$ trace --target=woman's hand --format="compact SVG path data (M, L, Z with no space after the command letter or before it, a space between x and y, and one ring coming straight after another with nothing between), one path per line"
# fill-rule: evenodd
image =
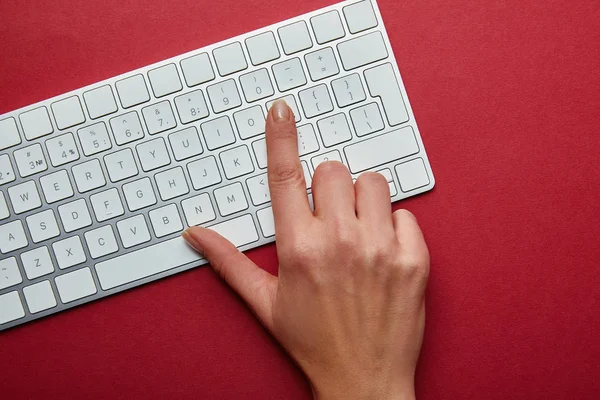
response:
M421 347L425 318L424 294L429 272L429 253L422 234L414 216L406 210L400 210L392 214L388 184L380 174L364 173L354 185L346 166L337 162L322 163L316 170L313 181L314 214L310 209L301 165L298 154L297 132L292 111L283 101L277 101L269 112L266 131L269 184L274 216L280 277L275 277L259 268L225 239L213 231L198 227L189 228L182 236L208 259L215 270L248 304L260 320L296 361L310 380L316 399L397 399L414 398L414 374Z

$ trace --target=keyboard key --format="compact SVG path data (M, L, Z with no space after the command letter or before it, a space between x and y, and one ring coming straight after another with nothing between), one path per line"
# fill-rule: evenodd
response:
M180 120L184 124L199 120L209 116L209 112L202 90L197 90L175 98L175 103Z
M116 188L114 188L101 192L90 197L90 201L96 217L97 221L101 222L120 216L124 214L124 209L119 194Z
M115 84L118 95L123 108L129 108L146 102L150 100L150 97L143 75L139 74L117 81Z
M201 54L190 57L183 60L180 63L187 86L192 87L215 79L215 75L210 60L208 53L201 53Z
M171 63L149 71L148 76L155 97L162 97L179 91L183 89L176 66Z
M213 50L213 53L218 71L221 76L226 76L245 69L248 67L241 44L238 41Z
M129 178L138 174L138 169L134 159L132 150L128 148L115 153L105 156L104 159L111 182L117 182Z
M336 161L343 162L340 154L338 150L334 150L320 155L315 156L311 160L311 162L313 166L313 170L317 171L316 170L319 165L324 162L331 161Z
M19 115L19 119L25 136L27 140L33 140L52 133L53 131L53 127L46 107L41 107L25 112Z
M267 156L266 143L266 139L261 139L252 143L253 150L258 164L259 168L263 169L267 168Z
M306 22L302 21L298 21L298 22L279 28L278 32L285 54L288 55L296 53L300 51L308 49L312 47L312 43Z
M56 167L75 161L79 159L79 152L75 143L75 140L71 132L63 135L47 140L46 145L51 162L54 167Z
M151 211L149 215L156 237L160 238L183 230L183 225L178 211L176 205L172 204L167 206Z
M273 33L269 31L246 39L245 42L252 64L255 66L278 59L281 56Z
M73 236L73 237L60 241L54 243L52 246L54 252L60 269L66 269L76 265L84 263L87 259L83 249L81 240L79 236Z
M118 109L112 89L109 85L105 85L86 92L83 95L84 100L89 114L92 119L98 118L117 112Z
M72 168L73 175L77 188L80 193L84 193L103 186L106 185L106 181L99 160L93 158L92 160L76 166Z
M352 173L357 173L415 154L419 152L419 148L411 127L406 127L353 144L345 147L344 152L348 161L349 166Z
M305 55L305 59L311 79L316 81L339 74L339 68L332 48L328 47Z
M239 135L243 140L265 133L266 119L261 106L256 106L234 113L234 119Z
M88 232L86 232L84 236L92 259L97 259L116 252L119 250L112 226L108 225Z
M158 189L162 200L166 201L189 193L189 188L186 181L182 167L177 167L160 173L155 176Z
M0 324L4 324L25 317L25 312L18 293L17 291L13 291L2 295L0 295Z
M273 72L279 91L283 92L305 85L307 82L301 62L299 58L294 58L274 65L272 66Z
M207 88L207 92L214 112L217 113L223 112L241 106L242 102L234 79L230 79L219 83L212 85Z
M171 163L171 161L164 139L160 136L159 138L145 142L137 146L136 148L140 161L142 169L146 172L165 166Z
M16 285L22 282L22 277L15 257L11 257L0 261L0 290Z
M8 205L5 198L4 193L0 191L0 220L6 219L10 216L10 212L8 208Z
M345 33L338 10L334 10L314 17L313 16L310 20L316 39L319 44L323 44L344 37Z
M298 136L298 142L299 156L303 156L314 152L319 150L320 147L312 124L307 124L297 128Z
M229 117L224 116L201 124L201 130L205 139L208 149L213 150L232 144L236 141Z
M51 174L41 177L40 182L41 188L47 203L51 204L56 202L73 196L74 192L71 183L69 179L68 174L64 169Z
M338 50L343 67L347 71L384 59L388 57L388 52L381 32L376 31L341 43L337 45Z
M51 104L51 108L58 128L62 130L72 127L85 122L85 118L79 98L77 96L73 96Z
M51 259L48 247L44 246L21 254L21 260L28 279L32 280L45 275L52 273L55 269Z
M218 233L237 247L240 247L255 242L259 239L253 219L250 215L245 215L231 220L214 225L208 228Z
M220 183L222 180L215 157L211 156L188 164L187 168L191 179L193 188L196 190L200 190L213 185Z
M4 150L21 143L21 138L19 134L15 119L11 117L0 121L0 150Z
M306 161L301 161L304 177L305 177L306 189L310 189L312 186L312 176L309 169L308 165Z
M50 282L47 280L24 288L23 293L27 303L29 310L32 314L47 310L56 306L57 304L55 296L51 286Z
M30 216L26 218L27 225L31 234L31 238L34 243L39 243L51 238L57 237L61 234L58 225L53 209L49 209Z
M142 112L148 131L151 135L163 132L176 127L177 125L174 114L169 101L163 101L163 102L155 104L151 106L143 108Z
M295 117L295 121L296 123L300 122L302 118L300 113L294 96L292 95L288 95L281 98L280 99L284 100L291 109ZM274 102L275 101L279 99L273 99L267 103L267 110L270 110L271 107Z
M318 86L299 92L300 101L306 117L310 118L324 114L333 111L334 107L328 90L326 85L323 84Z
M352 110L351 109L350 114L357 136L364 136L384 129L385 126L377 103L371 103Z
M318 121L317 124L323 143L325 147L330 147L352 139L352 136L345 114L341 113Z
M127 205L130 211L136 211L149 206L153 205L157 203L156 197L150 179L147 177L136 181L123 185L123 191Z
M36 184L34 181L27 181L27 182L8 188L8 193L15 213L19 214L41 207L42 204Z
M235 183L215 190L214 193L215 198L220 214L224 217L247 209L248 205L241 182L235 182Z
M92 220L86 203L84 199L81 199L74 201L58 207L58 211L62 222L64 230L68 233L88 226L92 225Z
M203 153L203 149L197 129L194 127L190 127L183 130L169 135L169 140L174 156L177 161L180 161Z
M134 111L111 119L110 123L117 145L123 145L144 138L144 133L137 112Z
M344 7L343 12L350 31L353 34L375 27L378 25L374 11L370 1L363 1Z
M59 294L60 298L63 303L67 303L87 297L98 292L91 273L90 268L86 267L76 271L65 274L56 278L55 281Z
M267 174L263 174L249 179L246 182L252 203L257 206L267 203L271 201L270 193L268 183L268 179Z
M422 158L417 158L417 159L400 164L395 167L395 171L400 183L400 189L405 193L426 186L430 184L430 180L428 176L427 171Z
M246 74L240 76L240 82L247 102L252 102L272 96L274 92L273 86L267 70L265 68Z
M344 107L364 101L366 99L366 95L359 74L353 74L348 76L332 81L332 86L337 103L339 107Z
M117 228L122 241L123 247L127 249L150 241L151 239L150 233L145 219L143 215L139 215L117 222Z
M205 193L199 195L183 201L182 206L186 220L189 226L201 225L216 219L216 217L209 195Z
M11 182L15 181L16 178L9 156L3 153L0 157L0 186Z
M380 97L389 123L392 127L408 121L409 117L403 100L402 95L391 64L388 63L365 71L365 79L370 92L373 97Z
M6 254L12 251L20 249L25 247L29 244L24 230L22 221L18 220L11 222L0 226L0 253Z
M109 136L106 126L104 122L101 122L78 130L79 139L82 146L83 152L86 156L90 156L111 149L112 145Z
M273 214L272 207L268 207L257 212L257 217L264 237L266 238L275 236L275 229L274 218Z
M221 153L219 156L226 176L229 180L254 172L254 167L247 146L244 145Z
M37 143L25 148L22 148L14 152L15 159L20 175L24 178L44 171L48 169L47 163L40 144Z

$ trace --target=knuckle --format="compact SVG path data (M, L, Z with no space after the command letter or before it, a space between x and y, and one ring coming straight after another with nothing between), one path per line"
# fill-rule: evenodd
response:
M430 269L430 265L429 256L422 256L417 257L413 256L403 256L400 264L403 275L411 280L421 283L427 282L429 277Z
M379 173L373 172L365 172L358 177L357 183L364 185L384 187L387 187L388 185L387 181L384 176Z
M300 166L295 163L289 162L269 166L269 179L271 184L276 185L300 185L304 183L304 175Z

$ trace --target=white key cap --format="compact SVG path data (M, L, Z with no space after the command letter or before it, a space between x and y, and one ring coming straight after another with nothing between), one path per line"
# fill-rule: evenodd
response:
M209 195L205 193L182 201L182 207L188 226L192 226L204 224L215 219L216 217Z
M88 208L84 199L80 199L58 207L58 211L65 231L68 233L92 225L92 220Z
M88 91L83 94L84 101L86 105L89 114L92 119L98 118L117 112L118 109L112 89L109 85L105 85Z
M327 113L334 109L330 95L326 85L321 85L302 91L298 94L305 114L307 118L310 118Z
M51 286L50 282L47 280L24 288L23 291L29 310L33 314L55 307L57 304L55 296Z
M203 53L187 58L181 61L181 66L186 83L190 87L192 87L215 79L215 75L211 64L209 55L206 53Z
M20 149L14 152L15 159L20 175L24 178L44 171L48 169L45 157L43 153L41 145L37 143L28 147Z
M251 199L253 204L257 206L267 203L271 201L270 193L268 183L268 179L267 174L263 174L249 179L246 182Z
M4 324L25 317L25 312L18 293L17 291L13 291L2 295L0 295L0 324Z
M247 68L247 64L241 44L239 42L235 42L213 50L213 55L215 59L216 65L220 75L225 76L238 72Z
M17 220L0 226L0 253L6 254L10 252L28 246L28 241L24 230L22 221Z
M180 161L203 153L203 149L198 132L196 127L190 127L180 131L176 132L169 135L169 140L174 156L177 161Z
M311 159L311 162L313 166L313 170L317 171L316 170L319 165L324 162L331 161L336 161L343 162L340 154L338 150L334 150L317 156L316 156Z
M0 157L0 186L14 181L16 178L16 176L8 155L2 154Z
M13 146L17 145L21 143L21 138L14 118L11 117L0 121L0 150L4 150Z
M0 191L0 220L6 219L10 216L10 212L3 192Z
M123 108L127 108L144 103L150 100L150 97L143 75L139 74L131 77L120 80L115 84L119 98Z
M312 124L307 124L297 128L298 138L298 146L299 156L303 156L314 152L319 150L320 148L314 129Z
M8 188L8 193L16 215L22 213L41 207L42 203L36 185L34 181L27 181L27 182Z
M175 268L200 261L202 257L185 242L182 238L178 237L104 262L96 264L96 269L101 287L105 290L113 288ZM252 243L259 239L251 215L245 215L238 218L215 225L209 228L216 231L238 247Z
M209 112L203 92L199 90L194 91L175 98L175 103L180 120L184 124L199 120L209 116Z
M207 92L213 109L215 113L219 113L225 111L235 108L241 105L241 99L238 91L236 82L232 79L231 79L212 85L207 88Z
M301 161L303 172L305 178L306 188L309 189L312 187L312 176L309 169L308 165L306 161Z
M217 189L214 192L215 199L220 213L223 216L227 216L239 212L248 208L248 204L242 186L240 182L236 182L236 183Z
M132 149L127 148L118 152L105 156L104 159L111 182L117 182L128 178L138 174L138 169L133 156Z
M408 192L430 184L430 180L428 176L426 168L422 159L418 157L417 159L397 165L395 171L400 183L401 192Z
M360 37L343 42L337 45L338 50L343 67L347 71L384 59L388 57L388 52L382 35L378 30Z
M74 192L67 172L65 170L61 170L54 173L41 177L40 182L45 199L48 204L50 204L73 196Z
M163 138L161 137L148 141L141 144L136 147L137 152L139 157L142 169L146 172L168 165L171 162L165 142Z
M21 260L28 279L32 280L45 275L52 273L55 269L50 256L49 249L45 246L21 254Z
M189 188L186 181L182 167L177 167L172 169L156 174L155 178L162 201L166 201L189 193Z
M344 107L364 101L367 98L360 78L358 74L353 74L348 76L332 81L332 86L337 103L339 107Z
M403 100L402 95L391 64L385 64L365 71L365 78L370 92L373 97L380 97L389 123L392 127L408 121L409 117Z
M118 192L116 188L113 188L94 195L89 198L97 220L101 222L120 216L124 214L124 209Z
M187 167L189 172L193 188L196 190L200 190L213 185L220 183L222 179L216 160L213 156L212 156L190 163Z
M26 139L31 140L53 133L53 128L46 107L41 107L25 112L19 115L19 119Z
M60 235L60 232L54 211L51 208L30 216L26 218L27 225L31 234L32 241L35 243L39 243L48 239L56 237Z
M146 221L143 215L139 215L117 222L117 228L124 247L127 249L143 243L149 242L151 238Z
M171 63L149 71L148 76L155 97L162 97L179 91L183 89L175 64Z
M255 66L278 59L280 57L280 53L273 32L264 32L264 33L251 37L245 40L246 47L247 47L251 62Z
M264 237L266 238L275 236L275 229L274 218L273 214L272 207L268 207L257 212L257 215L260 227Z
M291 108L295 118L296 123L300 122L302 118L300 113L294 96L292 95L287 95L287 96L280 98L282 99L286 102L289 107ZM267 110L270 110L271 107L274 102L275 101L279 99L275 99L270 101L267 103Z
M56 167L78 160L80 156L73 136L70 132L69 133L47 140L46 145L51 162L54 167Z
M254 172L254 167L247 146L244 145L221 153L219 156L226 176L229 180Z
M108 131L104 122L100 122L98 123L78 130L78 135L82 146L83 152L86 156L90 156L111 149L112 147L111 141L109 137Z
M64 269L86 262L87 258L84 252L81 240L79 236L75 236L55 243L52 246L54 252L60 269Z
M97 259L107 255L112 254L118 251L118 247L112 226L108 225L85 233L85 239L92 258Z
M252 143L252 146L259 168L263 169L267 168L267 164L268 164L267 160L266 139L261 139Z
M67 98L51 104L51 107L58 129L63 130L85 122L85 118L79 98L76 95L71 97Z
M150 179L148 177L123 185L123 191L127 205L130 211L134 211L153 205L157 203L156 197Z
M213 150L232 144L236 141L229 117L224 116L201 124L201 130L204 136L208 149Z
M344 148L344 152L349 166L352 173L357 173L415 154L419 152L419 148L415 138L414 133L411 127L406 127L385 134L374 137L361 142L350 145Z
M317 124L325 147L330 147L343 142L351 140L352 136L345 114L341 113L318 121Z
M167 206L151 211L149 215L156 237L160 238L179 231L183 230L183 225L178 211L176 205L172 204Z
M345 33L338 10L334 10L314 17L313 16L310 20L316 39L319 44L323 44L344 37Z
M91 273L90 268L87 267L55 278L56 285L59 293L60 298L63 303L68 303L97 293L97 289Z
M280 92L284 92L301 86L305 85L307 82L301 62L299 58L295 58L273 65L273 73Z
M377 103L373 103L351 110L350 114L357 136L364 136L384 129L385 126Z
M344 15L351 33L354 34L377 26L377 20L372 6L370 1L363 1L344 7L343 9Z
M80 193L83 193L106 185L106 180L99 161L100 160L94 159L84 163L73 167L72 170L74 178L77 188Z
M261 106L256 106L234 113L234 120L240 136L243 140L265 133L265 125L266 119Z
M169 101L165 101L143 108L142 111L148 132L152 135L169 130L176 127L177 125L174 114Z
M267 70L265 68L246 74L240 76L240 81L244 95L247 101L248 102L252 102L272 96L274 93L274 89Z
M305 55L305 58L310 76L313 81L316 81L339 74L339 68L332 48L328 47Z
M122 145L144 138L144 133L137 112L133 111L132 112L110 119L110 124L117 144Z
M0 290L18 284L22 282L22 277L15 257L11 257L0 261Z
M285 54L289 55L312 47L312 43L306 22L302 21L298 21L298 22L279 28L278 32Z

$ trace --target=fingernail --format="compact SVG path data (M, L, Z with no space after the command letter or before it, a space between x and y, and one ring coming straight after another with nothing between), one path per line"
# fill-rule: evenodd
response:
M279 99L274 102L272 106L273 115L275 122L287 122L290 118L290 109L284 100Z
M183 232L182 236L185 241L193 248L198 252L202 254L204 253L204 251L202 247L195 237L190 232L188 228L187 230Z

